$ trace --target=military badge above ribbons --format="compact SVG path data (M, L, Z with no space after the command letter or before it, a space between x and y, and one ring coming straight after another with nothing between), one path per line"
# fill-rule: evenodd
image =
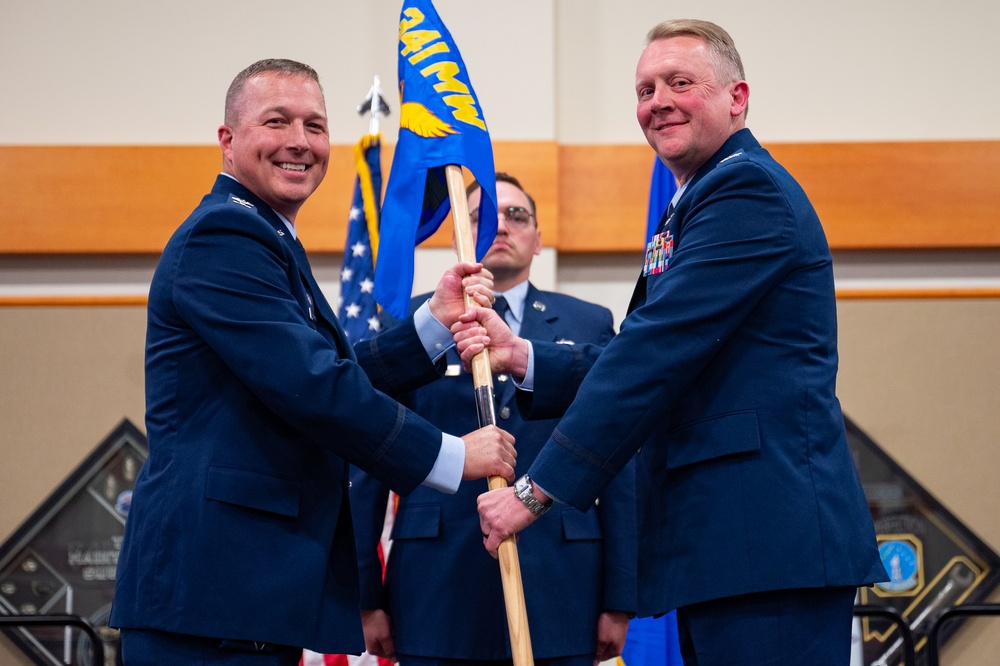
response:
M381 236L382 258L376 269L375 299L396 318L407 316L412 287L415 247L435 232L450 210L445 166L458 165L468 168L482 187L476 257L480 261L489 249L495 236L497 223L495 173L492 146L482 110L455 42L429 0L405 0L400 15L398 66L400 101L400 128L382 210Z

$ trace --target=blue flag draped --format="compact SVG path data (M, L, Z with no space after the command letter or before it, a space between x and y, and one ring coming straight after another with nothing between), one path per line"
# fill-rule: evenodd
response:
M450 210L445 169L448 164L467 167L482 187L476 250L477 260L481 260L492 244L497 226L495 172L492 147L484 116L457 47L430 0L404 0L400 18L398 70L400 97L400 129L384 201L381 234L382 257L375 278L375 299L396 318L407 316L412 288L415 247L435 232Z
M658 225L661 218L677 189L676 179L657 156L654 163L652 172L647 216L646 243L650 240Z
M374 296L374 278L379 239L380 197L381 193L380 136L365 135L355 146L354 153L357 174L350 213L341 274L341 299L338 317L350 343L353 344L377 333L380 327L376 302Z
M675 610L658 618L647 617L632 619L629 624L626 640L619 663L625 666L684 666L680 653Z

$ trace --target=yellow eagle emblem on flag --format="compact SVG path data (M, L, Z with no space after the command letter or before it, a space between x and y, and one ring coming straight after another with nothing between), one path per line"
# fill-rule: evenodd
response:
M422 104L415 102L406 102L400 106L400 126L407 129L424 138L440 138L450 134L458 134L450 125L436 116Z

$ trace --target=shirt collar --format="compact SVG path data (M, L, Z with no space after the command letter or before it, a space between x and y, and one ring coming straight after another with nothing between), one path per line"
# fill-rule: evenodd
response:
M297 239L295 227L286 217L279 212L272 210L283 222L293 238ZM232 175L226 172L221 172L221 175L225 176L239 183L238 179L237 179Z
M506 298L510 311L511 316L520 324L523 319L524 304L526 300L529 282L525 281L504 292L496 292L496 296L502 296Z

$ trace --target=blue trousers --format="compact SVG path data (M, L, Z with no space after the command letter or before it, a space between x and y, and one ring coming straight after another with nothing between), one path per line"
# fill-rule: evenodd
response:
M856 588L851 587L786 590L751 594L694 604L677 609L678 634L684 666L787 666L791 664L808 664L812 666L846 666L850 663L853 611Z
M297 666L302 656L302 648L240 641L223 640L150 630L122 629L121 634L121 649L124 666Z

